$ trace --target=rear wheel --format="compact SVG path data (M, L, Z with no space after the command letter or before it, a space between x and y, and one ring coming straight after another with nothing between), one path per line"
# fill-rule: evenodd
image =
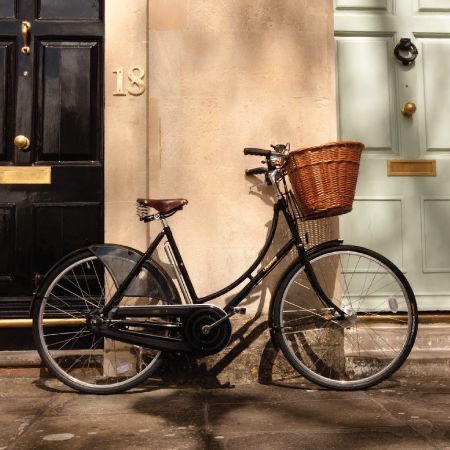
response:
M354 246L337 246L313 253L310 261L320 285L334 304L346 313L346 319L342 319L333 309L325 305L316 294L305 273L305 267L299 264L291 269L282 282L276 296L273 309L274 336L277 343L292 366L309 380L322 386L340 390L353 390L366 388L375 385L392 375L406 359L414 343L418 320L416 303L413 292L402 272L391 262L382 256L370 250Z
M111 267L119 267L124 262L118 258L110 260L106 266L103 261L89 251L85 251L64 261L51 272L40 287L33 311L33 332L37 348L43 360L54 375L64 383L80 391L98 394L118 393L134 387L155 372L161 360L161 351L147 349L141 346L129 344L100 336L89 323L93 312L106 304L118 288L117 275ZM179 303L179 297L169 278L159 267L150 262L146 262L136 279L139 284L126 291L119 306L148 305ZM133 330L144 331L143 327L135 326ZM167 286L173 287L170 291Z

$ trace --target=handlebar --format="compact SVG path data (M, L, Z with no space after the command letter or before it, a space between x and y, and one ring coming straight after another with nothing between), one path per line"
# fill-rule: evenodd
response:
M270 150L255 148L244 148L244 155L262 156L266 158L266 161L262 161L263 164L267 164L267 167L261 167L249 169L245 171L246 176L254 175L258 175L262 174L266 175L266 180L268 184L272 184L274 180L270 181L269 177L271 176L276 177L275 173L278 168L279 170L282 166L286 156L286 152L289 148L289 144L286 145L281 144L277 145L270 145L275 150Z
M247 169L244 173L248 176L253 175L264 174L268 173L268 172L267 168L263 167L256 167L258 168Z
M244 154L247 155L251 155L260 156L269 157L272 155L272 151L268 150L261 149L255 148L245 148L244 150Z

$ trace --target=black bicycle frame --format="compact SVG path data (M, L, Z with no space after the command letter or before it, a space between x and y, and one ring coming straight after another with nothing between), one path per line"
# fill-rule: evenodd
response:
M256 285L260 283L279 263L296 245L301 261L305 266L305 272L314 290L325 304L336 311L344 318L345 313L338 308L328 297L322 289L308 260L305 249L297 228L296 222L289 211L286 200L283 196L275 203L272 222L265 244L254 262L240 277L224 288L216 292L203 297L198 297L182 258L170 227L165 223L164 227L124 280L108 303L103 307L103 314L107 315L112 309L118 305L124 293L131 282L139 273L145 261L149 259L160 243L166 237L189 293L194 304L201 304L215 299L231 291L247 279L250 281L222 308L228 313L242 301ZM286 220L292 235L291 239L281 248L271 260L254 275L251 275L266 255L273 241L279 221L281 211Z

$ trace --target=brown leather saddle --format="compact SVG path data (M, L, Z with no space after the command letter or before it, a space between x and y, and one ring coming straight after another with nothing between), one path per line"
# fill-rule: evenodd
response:
M181 199L143 199L139 198L141 199L137 199L137 203L141 205L146 206L153 208L159 212L159 213L164 215L176 212L177 210L181 210L184 206L188 204L188 200L180 198Z

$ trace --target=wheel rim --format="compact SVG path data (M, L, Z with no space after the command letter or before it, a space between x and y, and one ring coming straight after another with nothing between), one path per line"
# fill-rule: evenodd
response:
M325 385L344 386L348 387L374 383L390 375L403 360L408 348L413 325L413 312L406 289L394 271L381 261L374 257L357 251L339 250L316 257L311 263L321 286L330 298L349 315L348 321L338 320L332 310L324 306L315 293L307 278L303 267L291 278L285 290L281 301L279 322L282 330L282 337L288 349L293 363L308 377L314 381Z
M92 389L99 391L128 386L146 376L154 367L160 356L160 351L146 349L140 346L128 344L99 336L89 326L89 317L93 310L104 305L107 300L111 298L117 288L116 281L104 264L95 256L89 256L68 266L54 279L46 290L39 310L38 325L39 337L44 358L60 379L73 387ZM147 298L124 297L120 304L121 306L141 304L150 300L151 304L157 304L159 299L155 300L150 294Z

